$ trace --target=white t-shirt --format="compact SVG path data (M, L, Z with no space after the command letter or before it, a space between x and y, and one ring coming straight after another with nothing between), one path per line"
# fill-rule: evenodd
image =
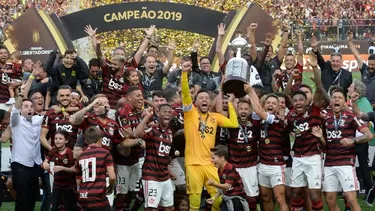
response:
M251 86L258 85L259 85L263 86L260 76L256 68L252 65L250 67L250 72L251 72L250 76L249 83Z

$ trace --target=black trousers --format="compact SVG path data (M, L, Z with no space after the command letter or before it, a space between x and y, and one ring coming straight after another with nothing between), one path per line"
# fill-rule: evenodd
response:
M235 211L242 211L244 210L241 202L240 199L236 198L237 199L232 199L233 207ZM222 201L221 205L220 206L220 211L227 211L229 210L227 206L225 201Z
M109 204L107 205L102 207L88 208L82 208L83 211L111 211L111 208Z
M369 158L368 160L369 152L368 154L369 148L369 147L368 143L364 144L357 144L355 147L357 157L358 155L359 168L359 172L362 176L364 184L366 190L369 190L373 185L371 178L370 170L368 165L369 163Z
M57 188L54 187L52 193L52 206L51 211L55 211L59 210L59 206L61 201L65 208L65 210L69 211L71 210L73 211L77 209L76 202L76 197L75 193L73 189L67 189L65 190Z
M15 203L15 211L34 211L36 201L39 190L39 182L38 178L42 175L42 170L39 166L35 164L34 167L28 167L23 165L19 163L13 162L12 164L11 162L12 178L14 187L17 195Z

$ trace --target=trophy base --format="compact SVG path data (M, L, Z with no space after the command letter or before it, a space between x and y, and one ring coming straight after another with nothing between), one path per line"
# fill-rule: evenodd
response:
M222 88L224 93L230 93L234 94L236 98L240 98L244 97L247 93L244 90L244 86L245 82L241 80L231 80L224 82L224 83Z

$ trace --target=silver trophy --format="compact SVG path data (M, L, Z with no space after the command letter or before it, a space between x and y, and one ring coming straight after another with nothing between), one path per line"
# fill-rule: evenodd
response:
M244 38L240 35L235 39L228 45L236 52L236 56L230 59L226 65L225 74L225 81L223 85L223 93L232 93L237 97L235 98L240 98L246 95L246 93L244 90L244 84L247 83L248 79L249 70L249 66L247 61L241 57L241 52L245 50L250 46Z

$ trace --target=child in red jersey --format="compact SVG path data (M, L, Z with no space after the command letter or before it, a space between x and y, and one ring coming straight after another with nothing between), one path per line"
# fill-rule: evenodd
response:
M83 211L112 211L106 195L110 195L113 192L116 178L113 161L113 159L109 151L102 146L103 140L103 131L94 125L85 129L84 137L88 145L76 162L77 181L79 198L78 199L79 203ZM107 174L109 178L109 186L107 186L106 181Z
M141 75L140 74L136 69L128 69L125 73L124 78L125 80L124 91L127 92L127 90L131 87L135 86L141 89L142 91L142 86L140 82Z
M21 81L22 74L21 65L22 67L21 54L17 51L10 55L10 59L11 60L7 61L7 65L5 70L2 71L7 74L9 78L9 82L14 82ZM7 105L11 105L15 103L15 97L17 93L18 95L18 87L15 87L10 85L8 88L10 97L8 101L6 103Z
M55 165L53 169L54 175L54 179L52 195L52 211L58 211L61 199L66 210L76 210L76 198L74 190L75 184L75 161L73 157L73 153L71 149L66 147L69 137L69 133L63 130L58 130L55 135L54 141L55 145L50 151L42 165L45 170L50 171L50 162L54 162Z
M229 155L228 148L223 145L219 145L211 149L211 158L213 163L218 170L220 180L220 184L217 184L211 177L208 181L207 184L215 187L219 189L219 192L214 197L207 199L206 203L211 204L221 195L223 199L219 210L232 211L249 211L249 207L246 199L246 195L242 181L241 177L232 164L227 161Z

